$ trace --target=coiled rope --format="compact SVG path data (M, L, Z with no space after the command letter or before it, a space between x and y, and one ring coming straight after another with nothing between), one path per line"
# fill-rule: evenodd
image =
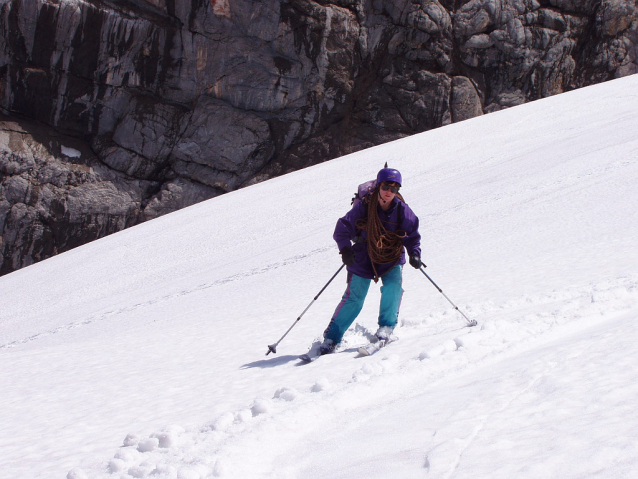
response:
M392 231L386 229L378 215L379 195L379 186L363 200L367 203L367 216L356 221L355 226L367 233L367 251L372 263L375 284L382 275L378 274L376 265L380 265L398 263L403 250L403 244L402 239L408 235L402 230ZM403 199L397 192L397 196L403 201Z

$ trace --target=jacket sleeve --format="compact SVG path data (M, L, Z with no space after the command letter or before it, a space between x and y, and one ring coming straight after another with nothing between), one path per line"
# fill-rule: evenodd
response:
M344 216L338 220L334 232L333 237L340 251L347 246L351 246L351 242L357 234L357 229L355 224L357 220L364 217L366 210L365 211L366 206L363 202L359 202Z
M403 229L407 235L403 240L403 243L407 251L409 256L416 255L421 256L421 244L420 246L421 237L419 230L419 219L409 207L404 203L404 210Z

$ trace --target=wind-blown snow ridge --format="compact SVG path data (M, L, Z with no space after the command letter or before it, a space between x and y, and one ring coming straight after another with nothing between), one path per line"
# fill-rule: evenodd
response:
M638 391L638 327L638 247L638 187L638 75L519 106L377 147L234 192L121 232L0 278L0 361L7 366L0 369L0 477L46 479L53 477L84 478L325 478L328 463L331 478L536 478L629 477L638 469L638 419L634 406ZM371 179L386 161L403 172L402 193L421 220L423 255L429 274L462 311L480 324L472 329L420 272L406 266L397 342L367 358L358 358L356 349L376 330L379 285L372 286L364 309L337 352L304 366L297 359L323 332L344 290L345 272L334 279L272 355L265 356L267 346L280 338L341 265L332 237L335 221L346 212L357 183Z

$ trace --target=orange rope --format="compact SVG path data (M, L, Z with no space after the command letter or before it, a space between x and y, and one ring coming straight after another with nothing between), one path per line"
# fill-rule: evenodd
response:
M367 232L367 251L373 266L375 283L379 281L380 276L377 271L376 265L390 264L398 262L403 250L403 244L402 239L407 236L405 232L387 230L379 217L377 208L379 203L379 188L377 188L363 200L367 202L367 217L357 220L356 227ZM402 200L404 199L398 194L396 195Z

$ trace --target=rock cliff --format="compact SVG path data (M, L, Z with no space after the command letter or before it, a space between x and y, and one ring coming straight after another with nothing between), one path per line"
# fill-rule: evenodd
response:
M638 72L638 8L635 0L236 0L0 0L0 110L5 114L0 129L0 275L120 229L261 180L394 139L594 83Z

